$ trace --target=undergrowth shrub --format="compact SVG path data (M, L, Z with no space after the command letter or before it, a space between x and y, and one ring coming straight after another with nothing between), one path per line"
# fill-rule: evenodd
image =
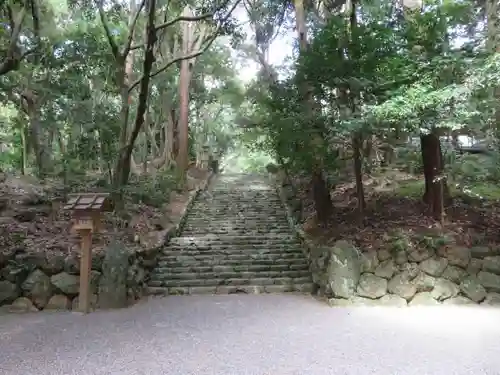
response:
M170 192L176 190L179 185L179 176L173 171L161 171L154 175L148 175L134 176L126 187L125 190L125 195L134 203L143 203L155 207L160 207L169 201Z
M457 157L453 163L449 164L448 168L450 177L456 182L464 184L469 184L489 182L495 181L495 171L496 167L493 158L491 157L479 154L465 154L457 156Z

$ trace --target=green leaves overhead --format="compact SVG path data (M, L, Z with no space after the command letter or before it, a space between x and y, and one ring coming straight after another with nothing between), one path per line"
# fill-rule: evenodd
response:
M498 56L488 57L484 49L484 30L477 29L480 18L474 4L462 0L426 1L422 11L410 11L393 2L381 0L356 2L356 12L346 10L322 14L322 22L311 22L313 32L307 50L302 52L296 61L293 77L277 83L269 90L261 90L267 84L264 77L247 91L254 106L248 132L260 135L267 134L268 138L259 142L259 146L282 157L293 159L295 164L305 166L311 159L311 155L320 153L327 154L337 147L349 147L354 133L375 134L382 139L392 139L402 133L418 134L435 128L481 130L493 122L497 99L492 101L492 94L500 84L500 65ZM305 147L313 132L319 132L327 142L316 147ZM311 100L305 100L304 95L299 94L306 89L311 93ZM308 4L311 11L317 4Z

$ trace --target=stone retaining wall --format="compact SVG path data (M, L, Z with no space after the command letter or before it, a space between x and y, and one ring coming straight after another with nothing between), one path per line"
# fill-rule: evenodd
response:
M40 252L33 252L21 248L5 254L0 252L0 306L5 310L12 312L27 312L43 310L66 310L75 309L78 305L80 260L78 254L65 255ZM151 232L140 238L141 247L137 250L131 250L119 242L110 243L104 251L92 255L91 288L92 292L91 299L92 308L117 308L129 306L143 296L150 271L157 265L157 254L170 238L178 236L185 222L187 214L199 193L206 188L210 180L211 174L208 179L202 182L194 191L190 192L185 206L167 229Z
M299 213L293 210L290 202L296 205L293 189L275 177L277 191L287 211L288 221L303 244L318 293L329 298L329 303L334 306L357 305L379 305L402 306L451 304L465 304L500 305L500 247L473 247L469 248L453 245L438 238L426 237L415 242L403 241L388 241L386 249L365 252L346 241L337 241L331 246L317 246L298 225Z

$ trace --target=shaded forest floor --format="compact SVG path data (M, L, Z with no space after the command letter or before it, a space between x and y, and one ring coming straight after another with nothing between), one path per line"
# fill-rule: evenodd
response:
M65 188L61 180L49 180L43 183L30 176L4 176L0 181L0 265L5 254L25 254L68 255L79 252L80 241L79 236L71 231L71 214L61 208L65 193L86 192L107 192L105 188L99 187L98 178L84 178L76 185ZM110 241L119 240L132 250L141 248L141 236L153 231L165 229L181 214L189 198L189 191L176 191L175 176L162 176L154 179L150 177L136 178L127 188L125 195L125 209L119 213L104 213L102 217L102 232L93 235L93 251L100 252ZM191 190L208 177L208 172L192 169L189 174Z
M340 183L331 192L334 205L334 213L327 226L321 226L316 223L309 181L303 178L295 178L294 182L303 205L303 229L320 243L328 244L340 239L351 240L366 251L387 247L388 242L411 240L424 241L438 241L459 246L500 245L500 187L492 186L483 186L471 187L473 191L481 194L483 199L462 193L452 186L449 187L453 197L452 203L446 207L446 218L444 227L426 215L427 207L422 201L423 187L423 176L416 176L396 171L390 171L374 176L364 176L364 184L367 207L361 224L357 207L356 188L354 183Z

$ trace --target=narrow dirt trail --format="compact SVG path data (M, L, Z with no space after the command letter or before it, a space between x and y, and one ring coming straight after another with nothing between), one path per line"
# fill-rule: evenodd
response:
M0 316L0 375L7 375L85 375L240 375L369 375L463 375L500 374L500 310L475 307L429 307L403 309L391 308L330 308L307 295L264 295L247 295L195 296L156 298L121 311L99 311L86 316L70 313L43 313Z

